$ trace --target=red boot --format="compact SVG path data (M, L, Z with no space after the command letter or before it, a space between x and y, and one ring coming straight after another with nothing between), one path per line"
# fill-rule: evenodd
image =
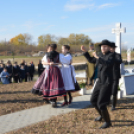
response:
M69 100L68 104L71 104L72 102L72 98L70 99Z
M64 102L61 106L64 107L62 106L68 105L68 102Z

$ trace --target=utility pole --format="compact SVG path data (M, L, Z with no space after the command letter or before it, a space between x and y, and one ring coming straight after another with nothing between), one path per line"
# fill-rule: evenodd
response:
M5 45L6 51L5 56L7 56L7 50L6 41L6 37L5 39Z

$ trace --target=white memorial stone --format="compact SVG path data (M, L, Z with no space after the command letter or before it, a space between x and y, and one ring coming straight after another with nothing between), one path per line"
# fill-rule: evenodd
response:
M123 92L123 97L127 96L125 95L130 95L134 94L134 73L130 73L132 74L128 74L122 75L122 76L120 80L119 85L120 88Z

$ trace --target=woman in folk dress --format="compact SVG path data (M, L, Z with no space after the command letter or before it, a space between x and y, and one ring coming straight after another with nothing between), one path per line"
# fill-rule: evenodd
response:
M67 100L67 96L64 96L64 103L61 105L64 106L70 104L72 102L72 98L71 93L73 91L75 91L75 87L74 83L76 83L75 74L74 68L71 64L72 60L72 57L70 53L69 54L70 46L66 45L63 45L62 48L62 53L64 54L60 54L60 61L62 65L62 66L61 70L64 83L64 88L65 86L66 93L68 93L69 97L69 103Z
M43 96L43 98L51 101L52 105L52 107L56 107L57 105L56 100L57 102L57 97L61 96L65 96L66 94L66 92L64 88L64 85L60 69L58 69L60 68L56 65L59 64L59 53L55 50L57 49L57 45L56 44L52 44L50 45L51 51L47 53L46 57L43 58L42 64L45 65L47 65L47 67L40 77L43 77L40 79L42 84L41 85L39 88L42 90L38 90L42 92ZM45 61L44 60L46 58L47 62ZM38 79L37 83L40 82Z

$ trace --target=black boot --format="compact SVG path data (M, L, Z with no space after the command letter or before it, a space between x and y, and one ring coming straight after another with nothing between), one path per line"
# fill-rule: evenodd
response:
M100 128L100 129L104 129L109 127L112 126L109 115L107 108L106 110L101 110L101 113L103 118L105 122L104 123Z
M97 119L96 117L94 121L102 121L102 118L101 111L96 105L95 108L100 115L99 117L98 115Z
M56 108L57 107L57 103L55 102L51 102L53 108Z
M53 108L56 108L57 106L57 101L56 103L57 98L55 99L51 99L51 104Z
M116 107L115 109L117 101L117 96L113 96L113 101L111 111L116 110Z

